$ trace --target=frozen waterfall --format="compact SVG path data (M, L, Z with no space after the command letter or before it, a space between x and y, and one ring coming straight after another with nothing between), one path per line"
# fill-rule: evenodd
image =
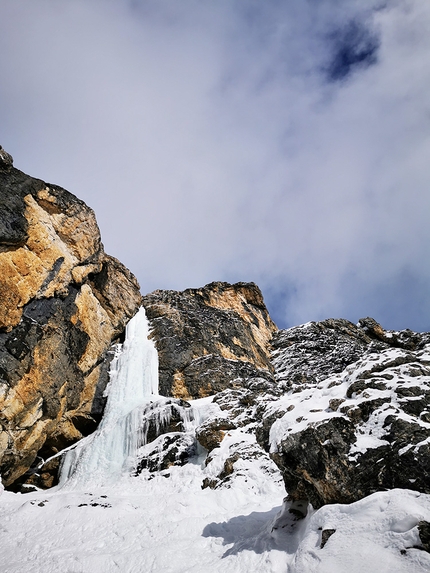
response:
M117 352L112 362L110 372L110 381L107 389L108 397L103 418L96 432L82 440L68 451L63 460L59 485L75 488L88 483L102 485L116 481L122 474L130 471L135 460L139 437L138 427L141 422L142 407L153 399L158 397L158 355L154 343L148 339L149 327L144 308L141 308L127 325L125 342Z

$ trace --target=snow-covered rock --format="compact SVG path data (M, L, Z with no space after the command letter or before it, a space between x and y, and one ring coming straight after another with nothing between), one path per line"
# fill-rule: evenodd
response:
M328 503L350 503L377 491L401 487L430 494L430 347L428 334L421 335L407 331L400 333L385 332L375 321L370 322L379 336L375 339L368 327L357 327L345 321L325 321L321 323L312 323L281 332L274 344L274 361L278 383L287 390L282 397L266 406L261 426L267 428L260 435L283 474L287 490L292 499L308 499L316 508Z

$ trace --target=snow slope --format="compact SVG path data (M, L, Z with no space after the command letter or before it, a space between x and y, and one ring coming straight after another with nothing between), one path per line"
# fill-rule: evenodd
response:
M355 504L326 506L315 512L310 511L305 519L289 525L288 514L281 514L282 487L265 482L253 489L243 482L228 489L201 489L202 470L197 461L193 464L173 468L169 477L159 476L148 481L144 476L123 479L114 486L28 494L3 493L1 500L0 523L0 570L4 573L225 573L247 573L252 572L287 573L418 573L430 571L430 554L412 547L419 544L417 525L421 519L430 520L430 497L406 490L396 490L375 494ZM336 529L325 545L321 549L321 536L324 529Z
M280 475L267 470L259 459L242 460L240 469L227 484L215 489L201 487L212 465L221 464L230 446L235 443L249 444L254 438L243 427L229 432L209 465L205 466L204 457L197 454L185 466L174 466L155 475L146 471L135 477L129 477L130 461L137 444L126 435L137 424L124 422L158 391L151 381L140 394L135 388L136 374L128 377L114 369L106 416L98 431L87 441L77 447L66 465L60 486L52 490L22 494L0 491L0 572L5 573L223 573L370 573L418 573L430 571L430 554L422 550L417 527L420 521L430 521L430 496L407 490L394 490L375 494L351 505L327 505L315 512L310 506L304 519L297 519L293 506L282 500L286 495ZM128 369L135 359L126 359L141 335L147 340L147 325L140 315L131 324L123 352L115 367ZM129 379L132 395L118 395L114 383L120 381L121 391L125 391L125 379ZM208 409L208 399L195 402L194 407ZM92 465L95 458L101 461L102 472ZM135 332L136 321L141 321L141 334Z

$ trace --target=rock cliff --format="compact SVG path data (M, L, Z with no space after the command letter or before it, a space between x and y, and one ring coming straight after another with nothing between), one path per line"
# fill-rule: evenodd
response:
M377 491L396 488L406 488L430 494L430 333L420 334L407 330L399 332L385 331L374 319L360 319L358 327L344 320L331 320L308 324L279 332L273 339L273 358L278 388L285 392L281 398L266 406L261 421L260 443L271 452L272 458L281 469L289 496L294 500L307 499L315 508L330 503L351 503Z
M241 480L246 488L259 487L261 480L284 481L291 508L306 508L308 501L316 508L332 503L352 503L380 490L402 488L430 494L430 333L386 331L372 318L361 319L357 325L342 319L329 319L279 331L271 320L258 287L252 283L231 284L219 282L181 292L158 290L141 298L135 277L118 261L104 253L94 213L83 202L61 188L30 177L14 168L11 156L0 148L0 471L5 486L19 488L23 482L49 488L54 483L60 456L42 463L95 429L103 410L112 343L121 341L126 324L143 303L159 355L160 395L140 409L136 431L138 451L134 472L169 476L169 468L204 454L203 488L221 489Z
M214 394L226 388L235 380L242 380L254 376L272 377L273 369L270 360L270 341L277 328L271 320L258 287L253 283L240 283L234 284L215 282L198 289L188 289L182 292L159 290L143 297L143 304L152 328L152 333L159 355L160 394L184 399L199 398Z
M139 308L141 297L136 279L119 261L105 254L94 213L86 204L64 189L31 177L14 168L11 156L0 149L0 473L6 486L13 484L29 469L39 456L46 458L74 442L94 429L102 413L111 344L122 336L126 324ZM51 475L46 475L47 485L52 483Z

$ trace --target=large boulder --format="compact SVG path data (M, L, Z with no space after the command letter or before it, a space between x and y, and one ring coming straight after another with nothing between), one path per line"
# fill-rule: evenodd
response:
M107 380L111 345L122 337L127 322L137 311L142 301L137 280L119 261L105 254L94 213L86 204L64 189L33 178L14 168L3 149L0 161L0 472L5 486L10 486L24 474L38 457L47 458L92 431L100 418L104 404L103 393Z
M152 333L159 355L160 392L165 395L186 399L209 396L225 389L235 380L258 376L271 377L273 370L270 360L270 341L277 328L270 318L259 289L254 283L236 283L215 282L198 289L188 289L182 292L158 290L143 297L143 303L152 328Z
M260 444L270 451L272 458L281 470L291 500L307 499L315 508L330 503L351 503L377 491L402 487L430 494L430 334L386 331L372 319L362 319L357 326L342 320L311 323L280 332L274 339L274 362L278 387L284 389L285 395L265 406L257 432Z

